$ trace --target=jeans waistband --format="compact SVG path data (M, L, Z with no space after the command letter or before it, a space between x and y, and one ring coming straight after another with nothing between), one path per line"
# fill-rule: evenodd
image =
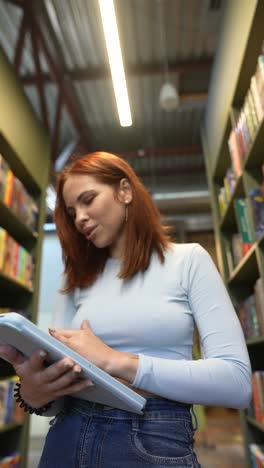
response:
M150 397L145 400L147 400L146 405L143 411L145 417L146 416L151 413L156 413L174 415L172 414L181 413L190 414L190 411L193 405L185 403L169 400L163 398L157 397ZM83 399L79 399L74 397L66 397L65 402L65 410L77 410L83 413L91 413L91 410L101 413L109 414L110 411L114 411L116 415L123 417L131 417L131 412L114 408L100 403L88 401Z

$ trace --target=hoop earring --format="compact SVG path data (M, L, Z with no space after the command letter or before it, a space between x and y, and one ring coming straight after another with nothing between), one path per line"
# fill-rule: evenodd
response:
M128 204L125 204L125 224L128 220Z

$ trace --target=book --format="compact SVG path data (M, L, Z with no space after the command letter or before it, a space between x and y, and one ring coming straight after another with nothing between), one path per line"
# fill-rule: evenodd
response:
M259 239L262 235L264 231L264 192L263 194L261 188L257 188L255 189L251 189L249 192L249 199L251 204L253 216L254 226L257 239Z
M262 121L264 113L264 109L263 109L261 100L258 87L257 88L256 77L254 74L251 79L251 90L254 103L256 111L256 113L259 123Z
M264 445L260 445L252 443L250 445L249 443L250 458L251 456L252 466L254 468L262 468L264 465Z
M232 129L228 141L228 145L232 163L232 167L235 174L238 179L241 176L242 172L242 159L241 157L239 145L235 129Z
M11 345L28 357L32 355L34 351L41 349L46 350L48 354L47 365L67 356L82 368L82 375L89 378L93 381L94 385L76 393L73 396L100 403L110 406L141 414L146 403L146 399L102 370L70 348L57 340L42 330L23 316L14 312L0 315L0 343Z
M243 249L244 255L248 251L255 242L255 238L253 230L251 226L250 219L249 208L248 203L246 198L238 198L234 200L235 210L239 231L241 235L243 244Z
M233 260L234 260L234 266L236 266L244 256L242 238L240 233L236 233L232 235L231 244Z
M255 301L256 307L256 314L259 326L260 335L264 337L264 287L263 280L259 277L254 286Z
M7 235L7 231L1 227L0 228L0 271L2 271L4 267L5 254Z
M263 397L262 392L261 379L260 372L259 371L253 373L252 378L253 401L256 421L262 424L264 418L263 417L263 408L262 410L263 404Z
M4 158L0 153L0 201L3 201L4 199L5 190L7 177L8 170L10 169L8 164L5 160Z

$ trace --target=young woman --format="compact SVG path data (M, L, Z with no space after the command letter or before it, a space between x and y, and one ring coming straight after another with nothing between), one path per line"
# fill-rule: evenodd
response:
M239 322L221 278L209 254L199 244L175 244L170 241L166 228L161 224L159 214L150 196L132 169L123 159L109 153L93 153L75 161L64 170L58 179L55 218L65 265L64 284L56 312L54 329L49 330L51 334L108 373L144 396L147 400L144 415L140 415L75 398L68 395L93 384L90 380L80 379L81 371L68 357L48 367L44 366L45 350L38 351L28 360L9 348L1 348L2 356L12 363L21 380L20 395L31 411L41 414L58 414L48 434L39 467L63 467L134 468L158 466L200 467L193 449L192 405L197 404L241 408L247 408L251 398L251 371L247 350ZM204 359L192 360L193 333L195 323L199 332Z

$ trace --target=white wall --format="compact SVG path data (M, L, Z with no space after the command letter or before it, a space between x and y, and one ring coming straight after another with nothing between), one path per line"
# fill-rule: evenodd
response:
M51 325L53 315L55 308L55 303L57 292L61 285L61 276L63 271L63 267L61 255L61 247L55 232L45 232L43 243L42 262L41 270L39 303L38 314L38 325L43 329L47 330L47 326Z
M42 262L40 284L40 291L38 315L38 324L43 330L47 331L48 326L52 324L52 315L54 311L57 291L61 285L61 275L63 271L63 266L61 256L61 250L59 242L55 232L45 232L43 243ZM35 416L37 415L31 415L30 436L33 437L43 437L48 431L50 418Z

